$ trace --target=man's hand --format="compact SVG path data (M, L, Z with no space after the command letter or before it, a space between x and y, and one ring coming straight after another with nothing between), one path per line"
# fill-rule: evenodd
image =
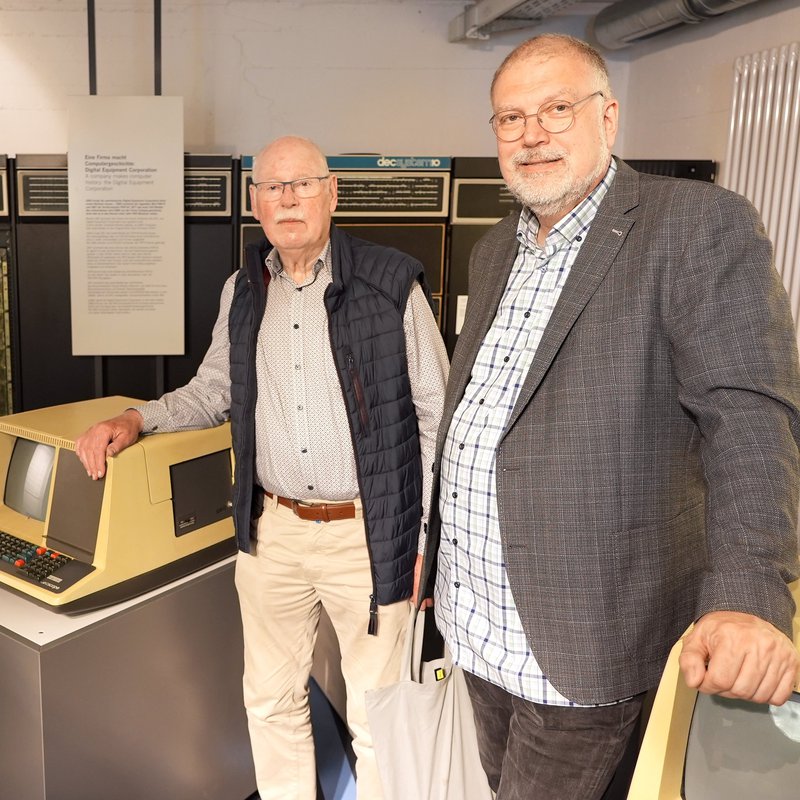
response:
M116 417L97 423L80 436L76 442L76 452L88 475L94 480L104 477L107 458L114 456L136 441L143 428L143 418L135 409L129 409Z
M725 697L781 705L787 700L800 677L800 658L792 642L773 625L751 614L728 611L715 611L702 616L684 640L680 664L687 685L707 694L718 694Z

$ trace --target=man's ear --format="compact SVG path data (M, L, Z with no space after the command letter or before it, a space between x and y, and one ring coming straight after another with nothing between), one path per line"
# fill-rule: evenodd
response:
M615 141L618 129L619 102L615 99L606 101L603 116L603 125L606 133L608 149L612 149Z
M257 221L261 221L260 220L257 208L257 188L254 183L251 183L249 187L250 200L251 204L251 214Z
M330 181L330 189L331 195L330 212L333 213L338 205L338 180L336 174L331 174Z

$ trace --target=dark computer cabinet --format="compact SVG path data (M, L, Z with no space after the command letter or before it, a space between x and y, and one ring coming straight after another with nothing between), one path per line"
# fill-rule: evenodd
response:
M457 340L460 320L463 316L468 296L468 268L471 251L479 239L495 224L510 213L519 209L519 205L509 192L501 175L497 159L493 157L456 157L453 164L453 178L450 229L449 277L446 296L446 325L444 329L445 343L451 357Z
M343 230L356 237L401 250L418 259L424 266L436 313L441 325L446 277L446 259L451 159L442 157L373 156L328 156L329 170L338 177L338 204L333 221ZM241 264L245 246L264 237L260 224L253 218L248 188L252 180L252 156L242 157L241 198Z
M9 283L12 257L12 232L10 222L8 180L8 158L4 155L0 155L0 416L13 412L13 370L11 344L11 316Z

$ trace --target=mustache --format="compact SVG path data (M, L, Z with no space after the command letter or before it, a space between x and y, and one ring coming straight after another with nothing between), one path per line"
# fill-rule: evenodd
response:
M295 211L293 212L276 212L273 218L273 222L278 223L286 221L305 221L305 215Z
M551 161L560 159L566 157L567 153L562 148L552 147L529 148L525 148L516 152L511 159L512 165L517 166L533 162L542 161Z

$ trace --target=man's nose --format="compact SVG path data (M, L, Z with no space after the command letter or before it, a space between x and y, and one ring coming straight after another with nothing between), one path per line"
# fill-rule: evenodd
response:
M549 140L550 134L544 130L539 122L537 115L533 114L526 117L522 140L523 144L527 147L532 147Z
M296 205L298 202L291 183L284 183L280 200L280 204L283 206L290 207Z

